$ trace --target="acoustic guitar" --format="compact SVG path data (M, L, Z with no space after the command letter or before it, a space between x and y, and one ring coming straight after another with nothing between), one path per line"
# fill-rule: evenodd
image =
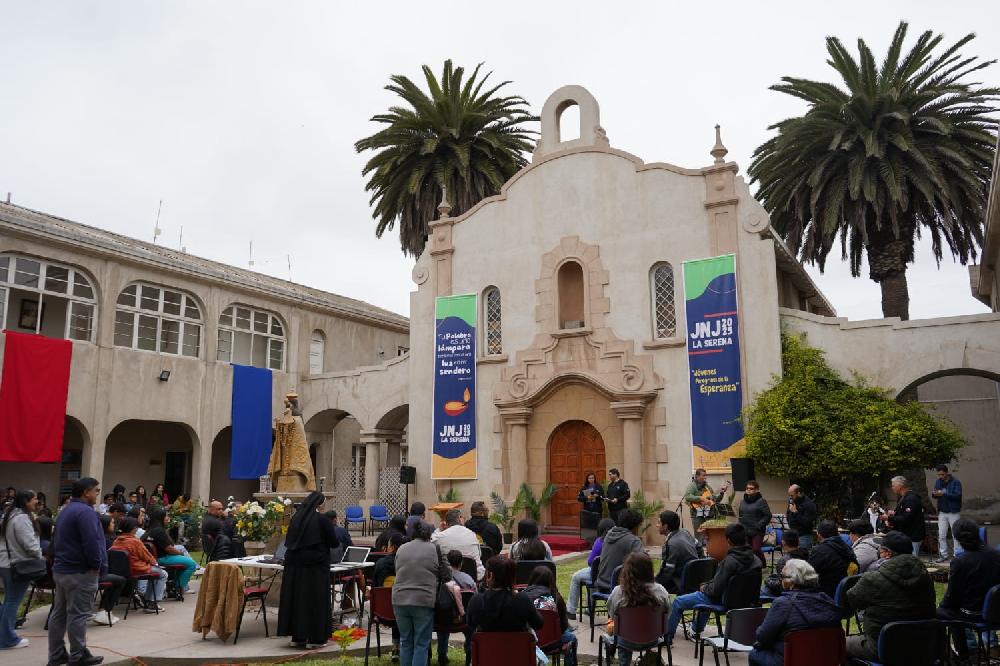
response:
M708 486L703 490L699 499L689 502L689 506L693 509L707 509L713 506L721 500L729 488L730 483L727 479L723 484L718 493L713 494Z

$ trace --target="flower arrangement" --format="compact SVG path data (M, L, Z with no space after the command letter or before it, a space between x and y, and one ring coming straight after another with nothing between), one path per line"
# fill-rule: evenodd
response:
M286 509L292 504L292 500L279 497L262 505L256 501L245 503L233 510L231 514L236 520L236 534L245 541L261 542L266 541L280 529Z
M346 651L351 644L367 636L367 631L359 627L350 627L342 626L333 632L331 636L332 640L340 647L341 653L341 658L346 664L347 658Z

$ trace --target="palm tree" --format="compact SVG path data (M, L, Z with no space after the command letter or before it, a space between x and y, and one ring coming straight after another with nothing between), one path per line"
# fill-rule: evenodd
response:
M453 68L451 60L446 60L439 80L426 65L422 67L429 95L404 76L394 75L386 89L399 95L410 107L393 106L385 113L374 116L371 120L386 125L380 131L357 142L354 146L359 153L365 150L379 151L365 164L362 174L369 177L366 190L372 192L373 216L377 221L376 236L380 237L398 221L401 246L404 254L419 256L424 247L428 221L433 220L445 186L454 216L466 211L484 198L499 193L502 184L528 163L524 155L533 149L533 131L524 128L524 123L538 120L527 111L528 103L520 96L501 96L497 94L509 81L484 89L491 72L479 79L481 63L463 83L464 67Z
M843 259L849 260L852 276L859 277L863 255L868 259L870 278L881 285L883 315L909 319L906 266L913 261L915 239L928 232L939 265L944 245L963 264L975 259L982 242L985 203L994 149L995 107L991 105L1000 91L967 81L967 76L996 62L961 56L958 50L976 37L970 33L937 55L933 53L944 37L925 31L907 53L902 53L908 25L901 21L880 67L864 40L858 39L859 59L855 59L835 36L826 39L829 63L841 78L844 86L786 76L770 89L803 99L810 105L804 116L786 119L771 126L778 134L756 149L748 174L760 183L758 196L771 215L773 225L803 261L819 264L821 271L838 234Z

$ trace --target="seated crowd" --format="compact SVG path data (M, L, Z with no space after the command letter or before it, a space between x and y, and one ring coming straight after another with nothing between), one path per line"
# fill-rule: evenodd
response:
M686 613L693 613L690 635L700 641L711 612L722 610L731 586L740 581L770 606L748 658L751 666L776 666L784 663L784 639L791 631L838 626L849 615L863 613L863 630L846 641L848 656L877 661L880 631L892 621L934 619L979 621L987 590L1000 583L1000 552L981 543L979 527L969 519L957 519L951 530L962 551L952 560L947 591L936 609L934 586L925 564L914 554L913 535L896 530L874 533L880 523L862 519L850 522L844 536L833 521L820 520L813 530L799 516L797 523L810 534L786 528L771 575L764 577L759 544L753 543L743 522L725 527L727 551L712 573L694 587L683 576L690 563L706 558L702 542L682 526L679 514L668 510L659 514L659 531L665 538L657 571L639 535L643 517L628 508L600 521L586 566L573 573L567 602L557 588L552 552L534 520L520 520L515 540L506 556L499 528L488 520L484 502L474 502L468 521L458 509L448 511L437 526L426 523L427 507L414 501L408 516L393 516L374 542L378 557L372 570L348 584L390 589L395 622L392 628L393 652L402 664L422 663L436 631L438 664L446 664L449 638L454 632L464 634L465 664L471 663L471 643L475 632L542 632L546 610L558 625L556 643L538 647L559 652L567 666L576 666L578 640L569 620L582 608L592 609L580 587L607 595L607 643L621 665L629 665L636 647L619 637L621 609L647 607L665 616L664 645L671 646ZM15 617L26 587L10 576L12 560L47 555L56 574L97 570L106 588L93 620L115 622L111 612L130 579L147 613L162 612L169 567L182 594L198 566L170 531L166 495L159 486L148 501L141 486L122 503L120 485L98 506L96 479L75 482L71 499L55 520L41 512L38 495L29 490L14 491L6 503L0 528L0 576L6 592L0 616L0 649L28 643L15 633ZM200 526L207 561L237 557L241 545L223 503L211 501ZM319 514L336 538L335 562L352 542L350 532L339 524L336 510ZM128 562L127 578L108 572L108 550L123 552ZM952 643L961 656L967 649L964 632L955 629ZM66 648L50 634L50 658ZM853 575L852 584L835 603L842 582ZM54 632L66 629L66 619L53 619ZM519 573L518 562L539 563ZM65 532L77 535L72 543L60 538ZM345 609L354 595L344 593Z

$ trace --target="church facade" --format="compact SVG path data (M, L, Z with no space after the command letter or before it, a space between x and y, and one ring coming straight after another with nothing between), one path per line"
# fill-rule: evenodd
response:
M408 463L418 471L408 497L431 502L452 487L466 505L494 492L511 499L525 482L537 492L552 482L561 487L543 522L564 528L578 525L576 492L587 472L617 467L631 487L674 508L697 465L714 468L717 483L728 477L728 458L703 458L693 444L691 372L684 262L731 256L735 266L738 392L745 406L781 372L780 335L783 328L804 332L840 372L859 371L896 394L919 395L928 382L966 377L985 382L972 388L976 400L957 396L955 385L926 394L975 432L962 477L973 482L969 492L997 497L995 482L984 472L1000 455L988 434L1000 427L996 383L1000 378L1000 314L990 314L901 322L892 318L850 323L837 313L774 231L717 134L705 167L689 168L643 160L612 146L593 95L580 86L566 86L553 93L541 111L541 135L531 162L491 197L456 218L443 200L422 256L415 263L409 320L362 303L0 203L0 261L7 256L10 273L1 286L7 330L21 314L27 288L14 268L21 259L76 272L91 282L91 299L46 294L67 314L40 333L74 340L65 447L80 452L58 469L0 461L0 483L56 488L72 473L101 477L104 485L162 482L171 453L188 452L187 466L172 483L203 499L252 492L252 482L227 479L230 362L273 368L273 415L288 388L297 388L317 475L337 494L336 505L399 502L398 467ZM460 404L474 404L475 464L456 478L434 479L436 307L444 296L475 295L475 391ZM996 307L995 285L996 242L989 241L976 290ZM580 107L579 139L561 141L561 114L572 104ZM767 497L781 500L787 480L760 478ZM77 332L80 312L91 312L89 328ZM987 237L996 237L1000 219L991 219Z

